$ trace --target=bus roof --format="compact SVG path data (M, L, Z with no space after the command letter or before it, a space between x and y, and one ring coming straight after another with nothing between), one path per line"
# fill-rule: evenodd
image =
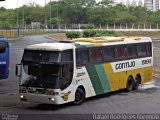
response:
M134 42L138 40L139 41L141 41L145 39L145 41L150 41L152 40L148 37L137 37L139 36L135 37L131 37L127 36L129 37L124 36L120 37L114 37L104 36L106 37L101 37L87 38L79 38L72 40L75 42L83 42L98 43L105 43L120 42L125 42L130 41Z
M26 47L26 49L31 50L42 50L46 51L44 50L53 51L61 51L69 49L73 49L74 46L70 43L64 43L66 44L62 43L42 43L40 44L30 45Z
M87 38L78 38L73 40L77 48L78 47L84 47L99 46L109 46L113 45L128 44L139 43L148 42L152 42L151 38L147 37L124 37L126 36L118 37L110 37L106 36L108 37L103 37Z
M97 46L108 46L112 45L127 44L139 43L148 42L152 42L151 38L147 37L110 37L106 36L108 37L103 37L87 38L79 38L67 41L61 41L58 43L46 43L31 45L26 48L26 49L33 50L42 50L57 51L61 51L69 49L73 49L74 47L77 48L83 48Z

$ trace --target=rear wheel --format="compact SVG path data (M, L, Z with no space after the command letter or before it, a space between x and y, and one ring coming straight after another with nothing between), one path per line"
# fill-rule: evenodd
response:
M133 90L134 86L134 81L132 77L129 77L127 81L127 85L126 90L129 92Z
M139 76L136 76L135 81L134 90L137 90L139 86L141 79Z
M79 88L76 90L75 97L75 102L74 100L73 105L79 105L83 103L85 96L85 94L83 90Z

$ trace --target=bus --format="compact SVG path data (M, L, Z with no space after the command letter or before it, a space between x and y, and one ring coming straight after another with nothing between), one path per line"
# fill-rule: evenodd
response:
M126 89L127 91L131 91L137 89L139 85L147 82L152 80L153 53L152 48L152 42L151 38L147 37L98 37L96 38L78 38L73 40L67 41L61 41L58 43L44 43L33 45L28 46L24 49L24 53L20 64L17 64L16 69L16 75L20 77L20 82L19 89L20 93L19 96L21 101L35 102L39 103L56 104L62 104L70 102L76 105L81 104L86 98L115 91L122 89Z
M7 79L9 75L9 44L7 38L3 37L0 37L0 80L5 79Z

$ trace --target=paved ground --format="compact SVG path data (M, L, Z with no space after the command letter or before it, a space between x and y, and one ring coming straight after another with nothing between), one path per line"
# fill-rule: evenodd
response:
M69 104L58 106L30 103L23 103L19 101L18 96L18 85L19 81L17 77L15 77L14 73L15 65L20 62L24 47L28 45L37 43L48 42L53 42L53 41L46 38L44 34L39 36L31 36L25 37L20 40L18 40L10 41L11 51L10 56L10 75L8 79L9 80L6 80L0 81L0 114L3 113L16 114L47 114L46 118L50 116L47 115L58 114L86 114L107 113L130 113L134 114L134 113L138 114L142 113L146 114L147 113L160 113L160 80L156 78L153 78L153 80L150 84L142 86L139 90L128 93L124 91L112 92L114 93L99 96L88 99L82 105L78 106L72 106ZM160 42L154 42L154 46L158 48L159 46L160 48ZM158 60L156 60L156 64L160 64ZM33 117L32 115L30 116Z

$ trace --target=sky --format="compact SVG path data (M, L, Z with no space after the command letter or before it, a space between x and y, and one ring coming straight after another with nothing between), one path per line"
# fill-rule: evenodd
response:
M31 3L34 2L42 6L46 5L45 4L45 0L11 0L7 0L0 2L0 7L2 7L2 6L8 9L13 8L18 8L16 7L19 6L18 7L23 6L25 4ZM47 4L50 0L47 0L46 1ZM52 1L58 1L56 0L51 0ZM118 2L121 0L116 0ZM18 1L18 5L17 4L17 1ZM96 0L99 1L101 0Z
M46 5L45 4L45 0L6 0L5 1L1 1L0 3L0 7L2 7L2 6L8 9L13 8L17 8L17 1L18 1L18 7L23 6L25 4L31 3L34 2L42 6ZM50 0L46 0L47 4ZM53 1L54 0L52 0L52 1ZM56 1L57 0L55 0L55 1Z

